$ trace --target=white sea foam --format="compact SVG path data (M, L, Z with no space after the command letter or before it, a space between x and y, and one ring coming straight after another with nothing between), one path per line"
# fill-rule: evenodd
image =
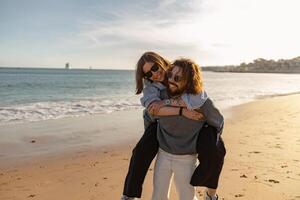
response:
M71 117L104 113L109 113L124 110L141 109L138 97L129 97L119 99L121 98L100 99L96 100L96 99L73 101L66 101L43 102L20 105L5 107L0 107L0 124L20 123L30 121L37 121L51 119L56 119L66 117Z

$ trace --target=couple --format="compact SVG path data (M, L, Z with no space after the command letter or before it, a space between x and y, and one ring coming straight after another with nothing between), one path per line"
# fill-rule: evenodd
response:
M165 200L169 199L169 192L171 181L173 175L178 195L180 200L193 200L197 199L194 186L203 186L208 187L204 198L207 200L213 200L218 199L216 192L218 184L219 176L221 172L226 151L220 135L223 129L224 120L218 109L213 104L203 89L203 84L199 66L194 62L188 59L180 59L176 60L171 64L170 62L154 52L147 52L142 55L137 64L136 75L136 84L137 94L143 93L141 100L142 105L146 108L144 112L144 118L145 132L133 151L127 176L125 182L122 199L132 200L141 197L143 182L149 167L157 153L157 158L155 163L152 200ZM199 161L199 165L197 165L197 157Z

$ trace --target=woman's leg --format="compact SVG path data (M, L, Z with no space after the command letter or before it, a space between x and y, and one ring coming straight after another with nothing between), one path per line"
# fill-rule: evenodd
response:
M150 125L145 131L144 134L133 150L127 175L126 177L123 191L123 195L130 197L135 197L140 198L142 193L142 186L149 167L152 161L156 155L158 150L157 131L157 123L155 122Z
M190 182L193 173L196 167L197 159L196 155L175 155L172 163L172 167L174 171L174 181L177 191L179 198L179 200L197 200L196 193L196 188L191 185Z
M217 142L217 134L215 128L211 126L206 124L201 130L198 137L197 146L198 158L200 163L197 167L191 179L191 184L195 186L204 186L210 189L210 194L215 193L218 186L219 177L223 167L224 159L226 151L222 138L220 136Z
M215 163L214 167L212 169L211 175L207 180L207 184L206 184L209 189L210 187L212 192L214 191L211 189L216 189L218 186L219 179L222 169L224 163L224 159L226 152L225 146L222 138L220 136L220 138L216 147L217 151L216 160L211 162ZM208 190L208 194L211 195L210 190Z
M152 200L168 200L169 198L170 188L172 180L172 175L173 173L171 169L171 160L161 151L159 151L156 161L154 170L153 183L153 189Z

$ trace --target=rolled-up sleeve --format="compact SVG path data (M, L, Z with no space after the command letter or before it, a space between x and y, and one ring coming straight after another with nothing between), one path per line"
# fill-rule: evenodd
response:
M187 107L187 109L191 110L196 109L202 106L206 101L208 97L207 93L204 91L199 93L194 95L195 94L188 94L184 93L181 97L182 99L185 103Z
M148 107L152 102L161 100L160 97L160 90L156 87L152 85L149 85L145 87L143 91L143 97L141 97L140 101L143 107L144 106L145 108L149 108Z

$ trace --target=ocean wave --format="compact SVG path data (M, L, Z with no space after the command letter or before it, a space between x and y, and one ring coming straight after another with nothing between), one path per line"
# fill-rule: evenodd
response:
M68 101L64 101L42 102L25 104L5 107L0 107L0 125L7 124L29 122L68 117L72 117L88 115L105 113L109 113L117 111L138 109L142 108L139 102L138 97L133 97L119 98L115 98L103 99L89 99Z

